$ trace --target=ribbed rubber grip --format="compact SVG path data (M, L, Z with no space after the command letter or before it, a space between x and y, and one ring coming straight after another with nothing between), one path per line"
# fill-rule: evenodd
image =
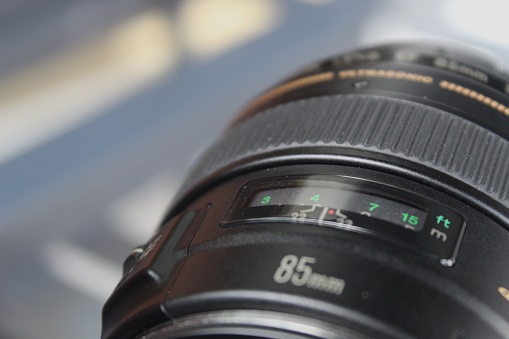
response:
M311 146L332 147L339 149L359 149L368 150L374 154L383 154L404 159L423 166L423 173L428 168L432 168L464 182L508 206L509 177L509 142L484 128L450 113L420 104L392 98L356 95L335 95L297 101L275 107L258 114L229 130L202 156L184 186L183 190L187 189L205 177L236 161L275 150L292 149Z

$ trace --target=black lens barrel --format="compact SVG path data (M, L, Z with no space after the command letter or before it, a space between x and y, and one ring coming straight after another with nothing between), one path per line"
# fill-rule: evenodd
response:
M103 338L141 337L145 338L236 337L313 338L412 338L419 337L478 338L509 338L509 271L506 264L509 251L509 80L490 60L474 52L421 45L394 45L357 51L317 63L259 96L244 110L214 145L199 159L175 199L157 234L128 258L124 276L103 310ZM378 219L374 210L384 203L394 207ZM447 260L436 256L445 245L454 250ZM295 183L315 183L305 189ZM346 191L333 195L333 187ZM426 224L418 224L418 219L426 219Z

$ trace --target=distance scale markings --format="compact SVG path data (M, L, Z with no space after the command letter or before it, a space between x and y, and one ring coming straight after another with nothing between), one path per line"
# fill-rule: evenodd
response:
M338 209L332 209L328 207L324 207L319 204L314 204L311 208L305 209L299 210L301 211L291 213L291 217L296 220L303 219L307 218L308 213L318 212L320 208L322 210L319 215L319 217L315 219L320 222L325 220L327 216L330 218L331 216L338 217L333 221L343 224L352 225L353 221L349 217L344 214Z
M315 220L320 223L324 221L333 221L343 224L350 225L354 224L348 213L370 217L389 222L413 231L421 231L427 215L424 211L396 201L366 193L332 188L310 188L292 187L273 190L259 191L248 199L247 208L261 206L286 206L282 208L273 210L273 217L281 217L290 216L295 220L308 218Z
M440 259L441 264L448 267L454 265L466 226L466 222L462 215L437 201L392 187L372 182L368 182L353 178L334 177L335 181L310 179L290 179L286 177L267 181L253 182L246 185L223 221L222 226L226 227L251 223L284 223L293 222L307 224L315 224L335 228L342 228L386 240L419 250Z

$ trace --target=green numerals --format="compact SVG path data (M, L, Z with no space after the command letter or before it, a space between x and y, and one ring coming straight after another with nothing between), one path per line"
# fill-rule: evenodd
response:
M320 198L320 195L315 195L311 197L310 200L316 202L318 202Z
M404 222L406 222L411 225L417 225L419 221L419 219L418 217L414 215L410 215L406 213L402 213L402 218Z
M370 206L369 211L372 211L379 207L381 205L374 203L370 203Z
M266 204L270 202L271 198L271 196L266 196L262 199L261 204Z

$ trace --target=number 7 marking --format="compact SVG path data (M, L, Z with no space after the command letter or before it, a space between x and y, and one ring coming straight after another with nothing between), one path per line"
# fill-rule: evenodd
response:
M371 208L370 206L369 211L372 211L379 207L379 204L371 203L370 202Z

